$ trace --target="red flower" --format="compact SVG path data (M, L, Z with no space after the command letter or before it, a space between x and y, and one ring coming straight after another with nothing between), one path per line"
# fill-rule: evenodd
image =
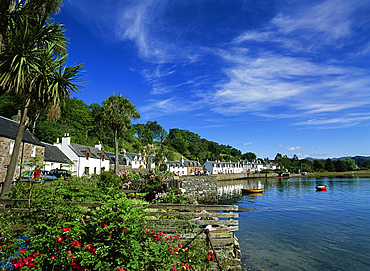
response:
M63 239L60 235L57 240L59 241L57 242L62 242Z
M56 257L53 255L52 257L51 255L51 260L55 260Z
M209 261L210 260L210 256L208 254L207 256L207 260Z
M108 225L106 224L104 224L104 227L108 227Z
M23 253L27 250L23 249L19 252L23 254Z
M33 253L33 256L34 258L38 256L38 252L34 252L36 253Z
M67 227L63 227L62 231L64 232L68 232L69 230L69 228Z

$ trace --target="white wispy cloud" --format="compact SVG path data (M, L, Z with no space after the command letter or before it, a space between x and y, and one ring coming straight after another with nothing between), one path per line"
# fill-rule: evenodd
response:
M242 145L247 146L252 144L252 141L245 143Z
M300 146L296 146L294 147L286 147L286 150L291 151L299 150L304 149Z
M304 119L296 122L296 125L331 127L335 122L339 128L369 120L365 117L351 118L334 118L331 114L338 114L352 110L365 112L370 104L370 96L369 92L370 82L366 70L344 62L335 58L316 58L320 53L311 54L313 49L322 50L322 46L331 46L336 49L352 38L354 25L356 21L355 12L364 6L369 7L361 1L350 2L346 1L325 1L307 8L307 4L293 13L280 13L271 20L270 24L263 29L249 30L237 37L230 43L231 47L218 51L218 55L227 63L223 71L227 78L217 83L213 102L218 113L233 114L237 115L246 112L265 117ZM250 46L257 43L257 49ZM264 45L275 43L274 47ZM278 112L275 108L282 108Z
M352 12L361 6L360 1L346 1L334 0L336 1L328 0L320 3L309 8L303 8L294 13L277 15L272 21L272 25L276 26L279 32L286 35L291 34L303 36L305 40L310 40L312 46L312 38L316 42L327 43L331 43L336 41L341 38L351 35L352 31Z
M193 5L195 10L201 3L194 1L184 3L180 1L157 1L153 0L110 2L110 9L102 9L102 4L96 0L93 4L86 4L82 1L77 0L73 2L82 10L85 17L98 29L114 29L116 36L122 41L134 44L145 68L135 67L135 71L143 77L144 83L151 87L150 95L156 95L155 99L145 99L149 104L142 107L143 111L155 114L171 114L175 112L188 112L202 107L223 115L240 115L247 113L263 117L292 119L293 124L299 127L311 126L319 128L346 127L361 124L369 119L365 116L358 117L348 116L349 112L365 112L370 104L370 80L367 69L355 66L354 62L347 64L346 59L359 58L370 55L369 42L352 53L342 53L340 48L357 43L352 40L361 38L356 36L356 29L369 27L369 20L366 15L358 19L358 14L370 11L370 4L366 1L331 0L315 2L308 1L293 7L280 7L276 15L262 26L254 29L247 25L245 31L239 29L239 33L229 40L225 40L218 43L196 43L189 39L197 28L197 20L175 23L176 14L168 13L181 11L181 5ZM183 99L184 91L191 93L187 96L197 99L196 105ZM196 68L207 65L210 59L218 61L205 71ZM345 55L345 59L338 57L332 51ZM169 9L175 5L178 9Z

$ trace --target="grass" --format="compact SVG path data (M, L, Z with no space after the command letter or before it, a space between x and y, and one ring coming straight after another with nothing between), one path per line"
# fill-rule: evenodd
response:
M354 170L356 171L337 172L316 172L308 175L308 177L370 177L370 170Z

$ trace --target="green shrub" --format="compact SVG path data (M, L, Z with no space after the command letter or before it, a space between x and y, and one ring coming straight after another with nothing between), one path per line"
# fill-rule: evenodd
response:
M18 229L9 225L19 223L19 217L13 212L4 213L0 217L0 228L1 232L0 245L0 261L11 266L16 270L20 270L23 266L32 267L37 270L164 270L173 270L187 265L194 270L208 270L211 263L207 261L205 245L199 243L195 248L203 252L192 253L183 249L178 235L166 237L163 233L150 232L146 227L144 207L136 204L126 198L121 194L117 194L99 207L83 207L79 205L59 204L52 202L40 202L32 206L37 210L33 212L25 212L24 215L28 215L27 229ZM23 226L26 220L22 220ZM47 210L43 209L47 206Z

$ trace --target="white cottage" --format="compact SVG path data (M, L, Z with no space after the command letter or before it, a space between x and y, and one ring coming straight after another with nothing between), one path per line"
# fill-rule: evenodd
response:
M243 164L240 162L230 162L232 161L227 162L213 161L209 161L207 160L205 164L203 166L205 170L206 170L212 174L223 174L242 173L243 171Z
M41 142L43 143L45 148L44 159L45 170L49 171L53 169L65 169L69 170L69 165L68 161L70 161L70 160L57 146L49 144L50 143Z
M62 150L74 164L71 170L75 175L80 176L94 174L99 174L105 170L109 170L109 160L106 156L102 148L101 144L97 144L93 147L72 143L70 142L70 138L68 134L62 138L62 143L54 143L54 146L56 146Z
M243 162L243 171L248 172L258 172L266 168L265 164L260 160L255 161L254 159L252 162L245 160Z

